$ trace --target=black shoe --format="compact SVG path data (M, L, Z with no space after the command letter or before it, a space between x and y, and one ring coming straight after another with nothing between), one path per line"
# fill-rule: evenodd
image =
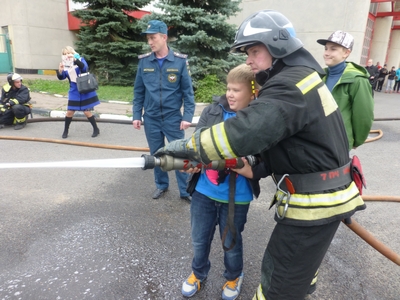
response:
M18 130L23 129L26 125L26 121L25 121L21 123L17 123L14 128L16 130Z
M100 130L97 128L95 129L94 130L92 136L92 137L96 137L100 134Z
M191 196L183 196L182 198L182 196L179 198L188 202L191 202L192 198Z
M4 128L6 126L4 124L0 124L0 129Z
M64 131L62 135L63 140L64 139L68 137L68 131Z
M168 190L167 189L163 190L161 189L157 189L153 192L152 197L154 199L159 199L162 195L163 197L164 193Z

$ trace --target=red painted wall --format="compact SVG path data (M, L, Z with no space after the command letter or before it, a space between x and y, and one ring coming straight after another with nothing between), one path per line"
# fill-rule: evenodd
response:
M69 30L74 31L79 30L82 25L83 25L80 19L73 16L71 12L69 10L68 0L66 0L67 5L68 25ZM144 15L151 14L151 12L147 11L143 11L141 10L139 11L125 12L129 15L137 19L141 19Z

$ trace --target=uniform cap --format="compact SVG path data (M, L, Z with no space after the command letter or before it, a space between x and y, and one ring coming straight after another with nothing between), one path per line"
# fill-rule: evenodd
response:
M326 45L327 42L330 42L335 43L345 48L352 50L354 43L354 39L352 35L346 32L338 30L331 34L328 39L318 39L317 42L322 45Z
M164 22L157 20L152 20L148 22L148 25L146 31L142 32L141 35L148 34L153 34L158 33L167 34L168 30L167 31L167 26Z

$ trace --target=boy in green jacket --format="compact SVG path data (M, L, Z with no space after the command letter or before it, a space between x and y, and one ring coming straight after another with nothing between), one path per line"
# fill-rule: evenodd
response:
M346 32L340 31L336 31L330 35L328 39L321 39L317 40L318 43L325 46L324 59L327 66L325 70L327 75L322 78L331 92L339 107L342 115L346 130L349 143L349 150L354 149L363 144L367 138L373 122L374 116L374 101L372 93L371 85L369 81L369 74L365 68L353 62L346 61L352 50L354 42L353 36Z

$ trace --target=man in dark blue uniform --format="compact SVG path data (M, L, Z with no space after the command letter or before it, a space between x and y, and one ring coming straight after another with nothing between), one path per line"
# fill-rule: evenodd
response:
M150 20L146 31L141 34L147 36L147 40L152 52L139 56L139 64L134 86L133 123L134 128L140 130L143 116L146 137L149 145L151 156L157 150L165 145L165 137L169 142L184 138L184 130L190 127L195 107L194 96L191 78L188 69L187 56L173 51L167 46L167 27L164 22L156 20ZM152 199L158 199L166 192L169 186L168 173L157 167L154 170L156 189L152 195ZM186 190L186 184L187 174L176 171L176 175L181 199L191 201L190 197ZM182 104L184 108L183 115L181 111Z

